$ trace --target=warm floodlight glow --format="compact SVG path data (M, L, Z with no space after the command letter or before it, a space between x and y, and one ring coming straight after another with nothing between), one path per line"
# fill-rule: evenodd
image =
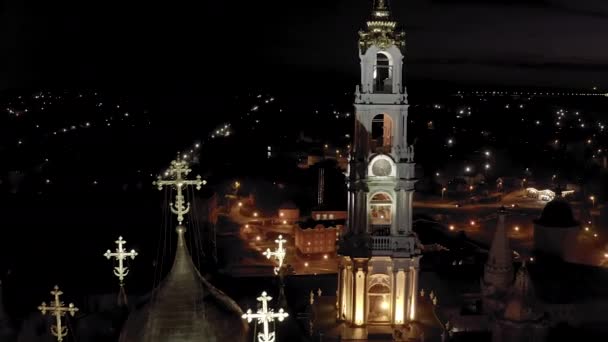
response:
M387 310L391 307L390 306L389 302L385 301L384 300L381 304L381 309L383 310Z

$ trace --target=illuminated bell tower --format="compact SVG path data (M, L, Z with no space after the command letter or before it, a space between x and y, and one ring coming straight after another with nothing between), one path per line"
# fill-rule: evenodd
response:
M339 248L340 260L339 270L338 319L353 327L363 327L371 325L401 325L416 320L416 301L418 290L419 261L421 257L417 236L412 232L412 204L415 180L414 148L407 143L408 102L403 80L403 53L405 49L405 33L397 29L397 23L392 19L387 2L383 0L375 0L371 18L367 23L367 29L359 33L359 54L361 66L361 83L356 90L355 106L356 112L354 141L348 171L348 214L347 231L341 239Z

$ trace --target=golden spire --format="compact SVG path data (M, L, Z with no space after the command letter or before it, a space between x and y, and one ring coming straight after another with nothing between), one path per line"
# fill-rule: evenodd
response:
M381 49L386 49L393 45L402 50L405 46L405 32L397 29L397 22L392 20L388 3L388 0L374 0L371 19L367 23L367 30L363 30L359 32L359 40L360 48L363 53L374 44Z
M386 0L375 0L372 15L375 19L384 18L388 18L390 15L389 7Z

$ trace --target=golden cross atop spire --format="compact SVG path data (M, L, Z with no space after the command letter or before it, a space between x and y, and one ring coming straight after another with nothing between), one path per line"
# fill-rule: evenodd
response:
M118 277L120 282L120 286L123 287L124 283L124 278L128 275L129 271L128 267L124 267L124 261L130 256L133 260L138 254L134 249L129 252L126 251L123 246L126 242L121 235L115 243L118 245L115 252L108 250L104 255L107 259L111 259L113 256L118 262L118 266L114 268L114 274Z
M374 4L372 16L376 19L386 19L390 16L389 7L387 3L387 0L375 0L375 4Z
M202 185L206 185L206 181L201 179L200 175L196 175L196 180L188 180L183 177L187 176L191 171L187 161L182 158L181 159L178 153L178 158L171 162L171 167L164 173L165 177L171 177L171 180L163 180L161 176L158 176L158 180L152 183L158 186L158 190L162 190L164 186L173 186L177 191L175 203L170 203L170 208L173 213L177 215L179 225L182 225L184 214L188 213L190 209L190 204L186 203L182 192L184 187L190 185L195 185L197 190L200 190Z
M276 312L272 309L268 309L268 303L273 299L264 291L261 296L256 300L262 303L262 308L258 309L257 313L253 313L251 309L247 310L247 312L241 316L249 322L255 319L258 323L263 325L262 332L258 333L258 342L272 342L276 341L276 336L275 332L271 332L270 329L269 323L274 322L276 318L280 322L290 315L281 308Z
M57 341L60 342L64 340L62 339L68 335L67 327L62 324L61 318L68 313L73 317L79 309L75 307L73 303L71 303L66 307L63 301L60 300L60 296L64 293L60 291L58 286L56 285L51 293L54 297L54 301L48 306L44 301L38 308L44 316L48 312L50 315L55 316L56 320L55 324L51 326L51 333L57 337Z
M375 45L381 49L386 49L393 45L403 50L405 46L405 33L397 28L397 22L392 19L391 17L388 0L374 0L371 19L367 23L367 30L359 31L359 42L361 51L364 52L370 47Z
M288 241L281 236L283 235L279 235L278 239L274 241L279 245L275 251L271 251L269 248L262 254L265 255L269 260L271 257L275 257L278 263L278 266L274 268L274 272L278 275L283 265L284 260L286 255L286 250L283 245Z

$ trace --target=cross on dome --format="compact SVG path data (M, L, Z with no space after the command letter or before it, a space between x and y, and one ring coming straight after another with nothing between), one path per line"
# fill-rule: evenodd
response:
M283 245L283 244L287 242L282 236L283 235L279 235L278 239L274 241L279 245L275 251L271 251L269 248L262 254L264 255L269 259L274 256L278 262L278 266L274 268L274 270L275 274L279 274L279 272L282 267L284 259L286 255L286 250Z
M259 324L263 324L263 328L262 332L258 333L258 342L272 342L276 341L276 336L275 332L270 332L269 323L274 322L276 318L280 322L289 316L282 308L276 313L271 309L269 310L268 306L268 302L272 301L272 297L268 296L265 290L257 300L262 303L262 308L258 310L256 314L252 313L251 309L247 310L247 313L242 315L242 318L247 320L247 322L251 322L253 319L257 319Z
M173 179L167 180L163 180L161 176L158 176L158 180L152 183L158 186L158 190L162 190L164 186L173 186L177 191L175 203L170 203L171 212L177 215L179 225L181 225L184 219L184 215L188 213L190 209L190 204L186 202L183 193L183 188L189 185L195 185L197 190L200 190L202 185L206 185L206 181L201 179L200 175L196 175L196 180L188 180L183 177L187 176L191 171L187 161L182 158L181 159L178 153L178 158L171 162L171 166L164 174L165 177L170 177Z
M126 252L123 246L126 242L121 235L115 243L119 246L116 248L116 252L112 252L108 249L104 255L107 259L111 259L113 256L118 262L118 266L114 268L114 273L119 279L121 288L124 284L124 278L128 275L129 271L127 267L124 267L124 261L130 256L133 260L139 254L134 250L129 251L131 252Z
M51 293L54 297L54 301L49 305L44 302L37 308L44 315L47 313L55 317L56 321L54 325L51 326L51 333L57 337L57 341L59 342L63 341L63 338L67 336L68 333L67 326L64 326L61 318L68 313L73 317L79 309L75 307L73 303L71 303L66 307L64 303L59 297L64 293L58 289L60 288L56 285Z

